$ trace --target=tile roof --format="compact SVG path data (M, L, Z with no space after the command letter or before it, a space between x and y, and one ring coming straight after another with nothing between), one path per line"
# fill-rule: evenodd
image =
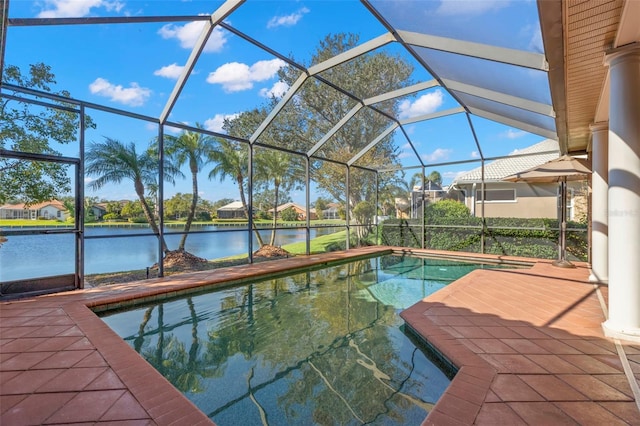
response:
M66 210L65 206L61 201L55 200L50 200L52 201L47 201L39 203L28 205L24 203L14 204L7 204L0 206L1 209L14 210L38 210L46 207L51 206L60 210Z
M232 202L217 209L220 210L235 210L244 209L244 207L241 201L236 201Z
M547 139L541 142L523 149L512 152L509 157L496 160L485 165L484 169L485 181L499 181L508 176L516 173L524 171L559 157L560 156L558 142L551 139ZM481 166L456 178L453 184L470 183L481 181ZM533 154L524 156L524 154Z

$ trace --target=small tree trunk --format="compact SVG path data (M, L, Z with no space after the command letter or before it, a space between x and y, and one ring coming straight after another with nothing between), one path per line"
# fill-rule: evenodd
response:
M195 172L192 168L192 197L191 204L184 230L185 233L182 235L178 249L178 251L184 251L185 246L187 237L190 230L191 225L195 216L195 212L197 207L198 195L197 170Z
M242 183L242 179L238 179L237 181L240 192L241 197L241 201L245 212L245 216L248 221L249 217L249 214L252 214L252 212L250 213L247 206L246 199L243 188ZM255 224L255 222L251 222L253 223L253 229L257 239L260 246L262 248L265 244Z
M136 192L141 202L142 207L146 218L150 225L154 233L158 238L161 243L163 252L166 254L169 251L167 246L164 237L160 237L160 232L154 216L144 196L144 187L142 183L136 180L135 185Z
M279 186L277 183L273 186L275 187L274 194L274 208L273 223L273 227L269 244L272 246L275 244L276 233L277 219L277 210L279 194Z

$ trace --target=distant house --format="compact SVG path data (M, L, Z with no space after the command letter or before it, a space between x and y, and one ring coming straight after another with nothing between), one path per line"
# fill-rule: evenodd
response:
M45 219L54 219L63 221L66 220L69 214L63 203L57 200L53 200L45 202L29 205L25 205L24 203L16 204L7 204L0 206L0 219L19 219L36 220L40 218Z
M106 203L98 203L96 204L95 204L90 207L92 215L94 216L96 220L102 220L103 216L107 213L107 210Z
M338 213L340 206L338 203L328 203L327 205L327 209L323 210L322 213L323 219L340 219L340 217Z
M485 185L483 194L481 186L482 178L482 167L477 168L456 178L450 187L450 191L458 192L459 199L463 200L474 216L480 216L482 202L484 198L484 217L555 218L558 213L557 207L558 183L528 183L522 182L516 183L501 181L506 177L532 168L559 157L559 150L557 141L548 139L536 144L513 153L508 157L485 164L484 171ZM568 204L569 208L569 217L572 221L576 216L574 205L578 198L580 183L569 183L569 189L570 199ZM525 156L520 154L532 154Z
M246 219L245 210L243 206L241 201L235 201L217 209L217 217L220 219Z
M278 218L280 217L282 212L287 209L292 208L297 212L298 220L306 220L307 211L306 213L306 207L297 204L292 202L288 202L277 207L275 210ZM317 215L314 209L310 209L310 220L314 220L317 219ZM269 213L273 214L275 209L271 209Z
M420 218L422 215L424 203L436 202L442 199L447 195L447 191L443 189L440 185L430 180L425 181L425 189L422 188L422 184L414 186L411 191L410 216L412 218Z

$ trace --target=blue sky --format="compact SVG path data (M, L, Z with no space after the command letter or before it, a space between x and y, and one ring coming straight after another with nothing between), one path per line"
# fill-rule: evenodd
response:
M163 23L23 27L9 27L7 38L5 62L27 70L30 63L43 62L51 66L57 80L56 90L67 89L75 98L153 117L160 115L200 32L202 22L167 22ZM172 112L169 120L193 125L197 122L214 131L221 131L222 120L263 104L271 93L280 94L288 88L277 79L276 71L284 62L221 28L216 28ZM362 43L387 32L359 1L268 1L248 0L226 20L228 24L286 56L292 55L297 62L308 65L319 40L329 33L350 32L358 34ZM410 31L429 29L431 34L538 52L542 50L535 0L442 1L438 0L411 2L386 0L370 2L393 19L406 19L420 26L404 28ZM222 2L211 1L41 0L36 1L10 0L10 18L59 17L210 15ZM405 129L427 163L469 160L479 156L464 115L458 114L447 118L409 125ZM156 125L88 109L98 128L87 133L87 142L100 141L106 136L127 142L134 141L143 149L157 133ZM478 118L472 118L485 156L504 155L541 141L542 137ZM442 88L434 88L401 100L401 118L444 110L458 105ZM200 179L203 198L214 201L221 198L239 198L234 184L208 181L204 173ZM431 79L428 73L395 42L378 50L401 55L414 65L414 82ZM111 199L136 198L133 189L124 184L119 187L106 187L96 193L87 190L87 194ZM393 136L404 164L409 166L418 164L401 132L397 131ZM453 71L508 84L509 75L491 75L492 71L459 67ZM477 167L480 163L441 167L447 185L458 174ZM167 197L177 192L190 192L190 182L185 180L165 188ZM520 86L516 76L512 85L526 95L529 88ZM77 147L64 147L64 154L77 155ZM297 201L303 201L303 191L291 195ZM408 170L407 179L417 170Z

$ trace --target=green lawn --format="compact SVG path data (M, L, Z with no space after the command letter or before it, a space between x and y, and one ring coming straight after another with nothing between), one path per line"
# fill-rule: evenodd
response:
M72 223L61 222L56 220L39 220L17 219L8 219L6 220L0 220L0 227L9 227L13 226L28 227L40 227L45 226L49 227L53 226L64 227L73 227Z
M334 244L344 244L346 237L346 230L317 237L310 241L310 253L313 254L322 253L326 252L328 247ZM306 253L306 241L283 245L282 248L295 255L301 255Z

